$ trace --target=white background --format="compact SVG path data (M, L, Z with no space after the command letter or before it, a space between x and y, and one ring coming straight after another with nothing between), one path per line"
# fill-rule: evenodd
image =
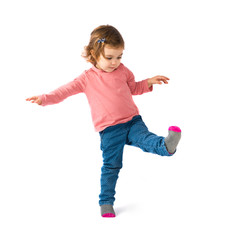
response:
M208 239L240 239L240 203L239 188L240 181L239 144L239 64L240 48L239 25L240 19L238 2L233 0L221 1L208 0L196 1L191 0L145 1L79 1L55 1L51 0L31 1L5 1L0 2L0 22L1 26L0 51L0 95L1 113L0 136L1 140L0 155L0 240L15 239L52 239L139 239ZM167 128L171 125L179 125L182 130L182 138L176 154L171 158L161 157L143 152L136 148L126 146L124 154L124 165L118 182L115 206L117 217L113 219L101 219L98 203L100 172L102 162L99 135L94 131L86 97L82 94L74 96L57 105L43 107L24 101L28 97L49 92L72 80L91 66L81 58L82 49L88 42L91 31L96 27L103 24L110 24L118 28L125 40L126 46L122 62L135 73L136 82L157 75L165 75L171 79L169 85L154 87L154 92L134 97L146 124L151 131L163 136L167 136Z

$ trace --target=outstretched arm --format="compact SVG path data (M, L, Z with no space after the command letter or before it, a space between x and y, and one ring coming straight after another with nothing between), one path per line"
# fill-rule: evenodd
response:
M62 101L68 97L79 93L83 92L85 87L85 82L84 73L77 78L70 82L47 94L40 95L38 96L34 96L26 99L26 101L30 101L39 105L44 106L52 104L56 104Z
M168 82L170 79L164 76L158 75L154 77L150 78L144 80L139 82L135 82L135 78L133 74L130 70L126 68L126 71L128 75L128 85L131 91L132 95L138 95L142 94L146 92L149 92L153 90L152 87L153 84L162 84L162 82L166 84L168 84Z

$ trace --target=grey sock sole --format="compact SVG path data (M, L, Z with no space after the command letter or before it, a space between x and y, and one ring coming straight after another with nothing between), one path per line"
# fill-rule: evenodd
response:
M169 130L169 134L165 139L165 144L167 149L169 153L174 153L176 150L176 148L181 138L181 132L177 132Z
M101 207L100 205L101 211L101 216L106 217L115 217L115 215L116 215L112 205L102 205Z

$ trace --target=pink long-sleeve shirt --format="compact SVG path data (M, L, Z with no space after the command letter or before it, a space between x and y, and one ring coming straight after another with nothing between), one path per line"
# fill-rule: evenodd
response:
M148 87L147 79L136 83L133 73L121 63L117 69L109 73L99 69L94 66L88 70L84 71L81 75L70 82L53 91L48 94L44 94L40 96L42 102L42 106L59 103L68 97L82 92L86 94L90 106L93 123L96 131L100 132L107 127L126 122L131 120L135 116L139 114L139 111L133 100L132 95L139 95L153 90Z

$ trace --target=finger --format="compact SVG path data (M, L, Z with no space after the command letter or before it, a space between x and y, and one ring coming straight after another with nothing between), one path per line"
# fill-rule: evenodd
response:
M33 102L31 103L35 103L39 100L37 98L33 98L31 101Z
M161 78L160 80L166 84L168 84L169 79L167 78Z
M165 76L159 75L155 76L157 78L165 79L169 80L169 78Z
M168 77L162 76L164 79L169 80L170 80Z
M25 99L28 101L36 100L36 97L31 97L29 98Z
M164 80L166 79L162 80L165 84L168 84L168 80Z
M168 82L170 79L166 77L162 76L156 76L156 78L155 78L157 81L161 81L165 83L169 83Z
M161 75L161 79L166 81L171 80L169 78L162 76Z
M168 81L163 79L157 79L158 84L159 83L161 83L164 82L162 83L168 84Z

